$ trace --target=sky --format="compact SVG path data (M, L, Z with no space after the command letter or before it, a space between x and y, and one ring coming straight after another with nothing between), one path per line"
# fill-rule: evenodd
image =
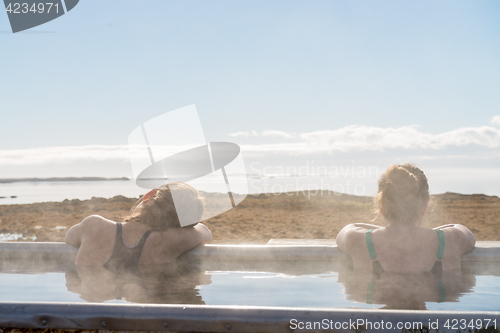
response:
M195 104L207 141L228 141L240 144L248 173L279 175L294 173L321 174L314 167L324 166L331 170L366 170L375 166L378 173L359 181L368 186L367 192L374 192L377 177L391 164L409 161L421 166L428 176L433 193L449 191L500 195L500 40L500 2L494 0L474 1L182 1L82 0L72 11L53 21L23 32L12 34L6 12L0 15L0 107L0 178L71 176L132 176L127 146L129 134L139 125L169 111Z

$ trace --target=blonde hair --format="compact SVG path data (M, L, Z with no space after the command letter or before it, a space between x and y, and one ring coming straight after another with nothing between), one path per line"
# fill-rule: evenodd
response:
M180 227L179 214L190 221L200 221L204 210L203 200L200 198L197 190L189 185L184 183L179 182L173 183L159 187L156 192L144 202L142 197L132 209L132 213L123 220L126 222L136 222L146 224L154 230L160 231L172 228ZM172 197L172 191L175 191L177 207Z
M429 188L426 176L421 169L410 163L405 163L400 165L391 165L380 178L378 184L378 192L374 199L375 203L378 208L376 213L381 213L389 222L410 224L415 223L424 211L429 201Z

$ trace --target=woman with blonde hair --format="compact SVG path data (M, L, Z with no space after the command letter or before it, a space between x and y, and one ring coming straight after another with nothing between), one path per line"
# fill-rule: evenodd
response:
M96 215L90 216L68 230L65 237L66 243L79 248L77 254L75 264L80 265L103 265L108 268L133 267L144 264L163 264L175 261L180 254L200 244L211 242L212 238L210 230L204 225L200 223L186 227L180 227L179 215L195 223L200 220L203 213L203 202L195 188L183 183L172 183L153 190L146 194L138 203L129 217L125 218L125 222L115 222ZM175 193L175 206L172 194Z
M396 272L424 272L434 270L453 270L461 267L461 255L474 249L475 238L471 231L465 226L458 224L448 224L432 229L428 229L421 226L429 201L429 188L425 174L417 167L408 163L400 165L392 165L379 179L378 192L374 199L379 211L388 223L386 227L361 223L350 224L344 227L339 233L336 240L339 249L351 257L355 269Z

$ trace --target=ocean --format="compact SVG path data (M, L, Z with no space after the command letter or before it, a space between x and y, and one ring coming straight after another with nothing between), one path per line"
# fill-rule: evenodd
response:
M6 183L0 183L0 205L21 204L27 204L39 202L58 202L68 199L75 199L86 200L96 197L111 198L118 195L135 198L147 193L147 189L140 188L134 181L126 180L72 181L29 181ZM241 176L233 180L234 187L232 191L236 193L242 193L241 189L248 187L248 194L269 193L286 193L292 196L294 191L301 191L311 196L326 194L331 195L344 193L362 196L373 196L377 190L377 180L379 175L371 175L364 177L335 177L264 175L248 175L247 178ZM437 194L449 191L465 194L479 193L500 196L500 173L494 175L488 174L485 180L477 177L470 177L466 178L461 175L448 172L439 174L429 177L430 190L431 194ZM226 185L197 182L194 186L199 190L207 192L220 192L226 190Z
M6 183L0 183L0 205L21 204L27 204L41 202L58 202L68 199L75 199L86 200L96 197L111 198L118 195L129 197L138 197L144 194L149 190L138 187L133 180L101 180L99 181L29 181ZM241 194L242 184L247 183L248 194L271 193L291 193L295 191L301 191L309 193L313 196L322 194L330 191L337 194L344 193L359 195L374 195L376 180L372 179L358 180L312 177L292 177L260 176L256 177L251 175L247 178L240 177L235 180L235 187L231 190ZM227 189L225 185L196 182L193 186L202 191L209 192L221 192Z
M39 202L59 202L68 199L76 199L85 200L97 197L111 198L118 195L122 195L128 197L138 197L148 191L140 188L131 180L117 180L105 181L51 181L29 182L22 182L4 183L0 184L0 205L19 204L27 204Z

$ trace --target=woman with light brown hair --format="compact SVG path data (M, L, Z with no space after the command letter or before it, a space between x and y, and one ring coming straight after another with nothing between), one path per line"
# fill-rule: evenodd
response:
M212 238L210 230L204 225L196 222L200 221L203 213L203 202L195 188L183 183L172 183L153 190L146 194L136 205L131 215L122 222L115 222L96 215L90 216L68 230L65 237L66 243L79 248L76 258L76 265L103 265L108 268L133 267L144 264L162 264L175 261L180 254L200 244L211 242ZM190 226L182 227L179 220L180 215L185 220L191 221ZM175 205L173 194L175 194Z
M388 223L386 227L361 223L349 224L340 231L336 240L339 249L350 256L353 260L354 268L366 270L398 272L424 272L434 270L453 270L461 267L461 255L474 249L475 238L471 231L465 226L458 224L450 224L431 229L421 227L422 222L429 202L429 188L425 174L417 167L408 163L400 165L392 165L379 179L378 192L374 199L379 211Z

